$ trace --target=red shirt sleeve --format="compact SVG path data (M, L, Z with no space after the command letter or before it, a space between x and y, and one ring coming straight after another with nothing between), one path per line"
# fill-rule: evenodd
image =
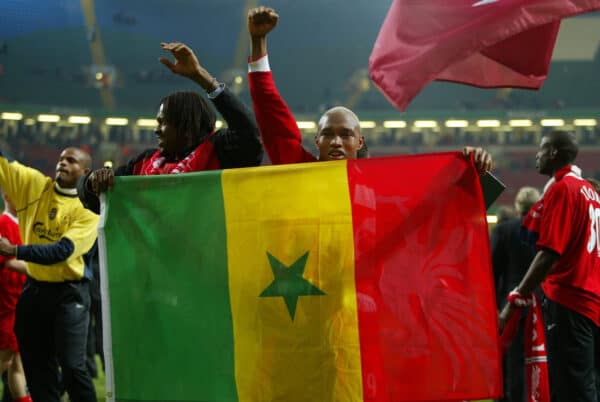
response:
M538 248L550 249L562 256L571 239L572 227L572 213L573 207L568 192L568 188L564 183L558 182L553 185L548 191L544 197L544 203L541 217L539 238L536 244Z
M317 159L303 148L301 133L297 125L295 118L277 90L273 79L272 72L268 71L264 72L252 72L248 74L249 80L249 87L255 114L265 149L273 165L306 162L311 162Z

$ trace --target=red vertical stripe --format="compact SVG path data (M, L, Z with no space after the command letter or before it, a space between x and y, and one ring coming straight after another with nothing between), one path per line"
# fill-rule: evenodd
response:
M356 283L362 370L365 401L419 401L476 399L499 396L501 392L501 380L496 315L485 210L476 172L458 152L441 154L351 161L347 164L352 204L356 267Z

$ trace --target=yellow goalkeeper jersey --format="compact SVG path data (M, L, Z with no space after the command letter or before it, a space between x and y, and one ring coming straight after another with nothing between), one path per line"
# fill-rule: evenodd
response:
M92 247L97 237L98 216L90 211L84 208L77 195L76 189L62 189L53 180L34 169L23 165L0 154L0 186L9 197L17 210L17 214L22 238L24 245L41 245L54 243L63 238L67 238L74 244L74 251L66 260L50 265L44 265L28 262L29 275L35 280L49 282L59 282L82 279L86 269L83 257Z

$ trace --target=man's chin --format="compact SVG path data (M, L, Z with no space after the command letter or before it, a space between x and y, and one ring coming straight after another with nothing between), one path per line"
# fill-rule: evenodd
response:
M62 177L62 176L58 175L55 177L55 181L60 187L65 188L73 188L77 185L76 184L66 180Z

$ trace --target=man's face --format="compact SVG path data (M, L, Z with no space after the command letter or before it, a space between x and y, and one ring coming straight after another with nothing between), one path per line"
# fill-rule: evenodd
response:
M319 131L316 137L316 142L319 152L319 160L324 161L333 160L356 159L358 150L363 146L364 139L361 135L359 129L359 124L355 117L342 111L338 111L329 113L322 117L319 126Z
M553 172L552 168L555 155L555 150L551 145L548 137L542 137L540 144L539 149L536 155L536 168L540 174L547 175L551 175Z
M172 122L168 122L165 117L163 110L164 106L161 103L156 118L158 124L155 130L158 142L158 147L164 152L168 154L174 154L181 150L181 146L180 142L181 140L178 135L177 129L173 126Z
M56 168L55 180L62 188L75 188L78 179L89 171L89 168L85 167L84 157L86 156L81 151L75 148L67 148L60 155Z

